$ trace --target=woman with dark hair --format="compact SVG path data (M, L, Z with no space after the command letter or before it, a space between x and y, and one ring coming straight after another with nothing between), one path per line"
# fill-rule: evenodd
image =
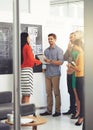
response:
M40 65L41 63L40 61L34 58L34 53L33 55L32 49L29 43L30 43L30 38L28 33L26 32L22 32L21 35L21 87L22 99L22 103L29 103L30 98L30 94L31 95L33 91L32 92L33 88L33 69L34 65Z

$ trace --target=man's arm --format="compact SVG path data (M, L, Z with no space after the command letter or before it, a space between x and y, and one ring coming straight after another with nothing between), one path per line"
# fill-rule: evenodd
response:
M63 50L62 49L58 49L57 58L57 60L53 59L53 60L46 58L45 61L46 62L50 64L57 65L62 65L64 61L63 56Z

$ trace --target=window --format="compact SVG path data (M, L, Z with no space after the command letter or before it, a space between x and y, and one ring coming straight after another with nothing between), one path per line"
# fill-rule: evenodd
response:
M67 17L76 18L83 18L84 8L84 1L80 0L50 0L50 15L57 16Z
M13 12L13 0L3 0L2 2L1 0L0 7L0 11L2 11L7 12L5 11ZM19 1L20 3L20 10L23 14L25 12L26 13L30 13L30 1L32 0L21 0Z

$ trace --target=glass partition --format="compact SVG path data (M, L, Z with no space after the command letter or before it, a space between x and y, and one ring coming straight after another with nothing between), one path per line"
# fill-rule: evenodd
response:
M9 11L7 12L13 12L13 0L4 0L2 1L1 2L0 7L0 11L5 12ZM32 0L21 0L19 1L20 3L20 11L23 13L30 13L30 1Z

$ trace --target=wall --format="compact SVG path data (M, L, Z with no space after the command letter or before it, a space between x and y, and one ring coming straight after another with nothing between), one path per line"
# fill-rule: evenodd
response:
M65 51L69 40L69 36L70 32L74 31L74 25L79 24L83 25L81 21L79 21L66 18L63 19L58 17L50 17L49 14L49 1L47 0L32 0L31 3L31 13L27 13L21 12L20 15L20 23L29 24L37 24L42 25L42 29L43 35L42 33L43 41L43 46L44 50L47 46L48 47L47 35L52 32L57 34L57 45L61 47L65 53ZM45 84L45 75L42 73L34 73L34 86L33 95L31 98L31 102L36 104L37 107L46 106L46 101ZM66 76L66 63L64 63L61 68L62 74L60 84L61 93L62 107L62 111L66 111L68 109L69 105L69 96L67 91ZM7 89L8 90L12 90L13 88L13 76L12 74L10 75L0 75L0 84L2 84L3 88L0 90L2 91ZM12 22L13 20L13 15L11 11L10 12L0 11L0 22Z
M85 24L84 22L85 26L85 86L84 90L85 94L85 126L83 130L93 130L93 124L92 119L93 121L93 114L92 116L93 110L93 100L92 102L93 96L93 77L92 79L93 75L93 60L91 60L93 48L93 28L92 23L93 25L93 19L92 15L93 11L93 0L85 0L85 13L84 18Z

